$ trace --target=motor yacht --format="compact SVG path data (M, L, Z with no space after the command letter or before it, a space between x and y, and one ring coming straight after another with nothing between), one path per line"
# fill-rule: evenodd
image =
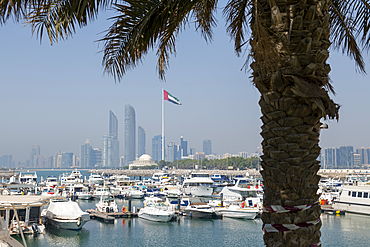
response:
M218 216L218 214L216 212L214 207L212 207L205 202L193 202L185 208L185 210L186 216L198 218L217 218Z
M251 220L255 219L259 212L259 210L257 208L243 207L237 204L232 204L222 207L217 207L216 206L215 211L220 214L224 217L236 218L243 219L251 219Z
M103 177L99 174L94 174L92 173L89 177L88 181L89 185L103 185L104 181Z
M114 200L113 196L101 196L100 200L96 205L97 211L107 213L117 213L118 211L117 205L115 200Z
M181 189L184 194L195 196L210 196L213 194L214 190L213 185L214 185L214 181L210 178L208 173L192 173L190 177L191 178L186 178L183 183L183 185Z
M48 208L43 210L41 215L46 219L48 223L58 228L66 229L77 230L81 229L86 222L90 220L90 215L87 213L82 211L78 204L76 202L63 200L51 200Z
M140 209L139 214L138 212L138 217L141 218L153 221L162 222L167 222L171 220L174 216L176 212L172 210L167 206L164 203L160 198L156 197L146 197L144 201L144 207Z

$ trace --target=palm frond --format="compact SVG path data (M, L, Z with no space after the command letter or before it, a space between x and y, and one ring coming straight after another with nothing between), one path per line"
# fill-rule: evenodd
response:
M230 37L234 40L234 44L235 50L239 57L243 49L241 49L244 44L246 44L245 39L245 34L248 29L249 20L248 16L252 13L250 12L252 5L250 0L230 0L227 4L223 12L225 18L227 23L227 28L226 30Z
M103 65L106 73L114 76L114 78L120 80L128 69L135 67L151 49L157 48L158 63L157 67L160 79L165 79L165 72L169 65L169 58L170 54L176 54L175 43L177 37L189 22L194 10L199 11L195 15L197 26L201 28L203 33L208 37L210 33L210 26L203 24L207 19L213 18L206 14L199 14L205 10L200 10L199 7L214 1L204 0L193 1L169 0L162 1L158 0L144 0L140 1L130 0L122 4L116 4L115 8L120 15L111 18L114 22L107 32L104 38L99 41L104 42L103 59Z
M45 0L35 4L30 4L29 7L30 12L27 16L27 24L31 25L33 33L37 33L41 41L44 31L48 34L50 42L52 43L65 38L74 34L77 26L82 27L88 24L89 21L93 21L96 17L99 11L109 7L117 1L115 0L83 0L79 1L67 0L63 1L57 0L51 0L47 1Z
M361 72L365 73L365 64L357 40L361 41L364 49L368 49L370 39L368 30L370 26L369 19L369 10L370 12L369 4L364 0L353 0L349 1L337 0L332 0L330 7L331 20L330 24L331 34L331 39L333 43L333 47L336 49L341 49L343 53L345 53L355 60L357 67Z

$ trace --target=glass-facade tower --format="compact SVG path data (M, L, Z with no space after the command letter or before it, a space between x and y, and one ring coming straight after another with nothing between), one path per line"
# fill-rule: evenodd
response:
M130 105L126 104L128 105L125 105L125 112L124 133L124 165L126 166L130 164L134 161L136 156L135 147L136 143L135 138L135 128L136 124L135 119L135 112L134 108Z
M104 135L103 137L102 162L102 167L106 167L115 168L119 166L119 151L118 130L118 120L114 113L110 110L109 119L109 135Z
M144 129L140 126L138 128L138 157L140 157L144 154L146 153L146 133Z
M156 135L158 136L154 136L154 138L152 140L152 160L157 161L157 162L161 160L162 160L162 136L160 135Z
M203 151L205 155L213 154L212 153L212 151L211 140L204 140L203 143Z

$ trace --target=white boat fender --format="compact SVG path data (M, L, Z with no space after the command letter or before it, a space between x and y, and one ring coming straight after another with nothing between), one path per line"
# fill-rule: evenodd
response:
M81 224L81 217L78 217L77 224L78 228Z

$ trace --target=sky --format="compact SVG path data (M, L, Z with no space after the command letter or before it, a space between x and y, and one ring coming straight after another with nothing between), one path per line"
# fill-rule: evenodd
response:
M194 147L196 151L202 151L203 140L208 139L212 140L212 152L216 154L245 152L254 153L261 146L259 93L252 84L249 71L242 70L246 57L237 57L233 49L233 43L227 35L220 8L217 15L218 25L214 30L214 38L212 43L206 43L199 33L191 25L178 36L176 46L177 54L170 57L170 67L166 74L166 81L161 81L156 70L157 60L154 51L150 52L137 67L127 73L119 83L105 73L102 68L102 43L96 42L110 25L108 18L113 12L102 13L98 19L87 26L77 30L76 34L66 40L51 45L44 34L41 44L39 38L32 36L30 27L10 21L0 29L0 155L13 155L13 161L25 162L30 157L31 147L40 145L43 157L55 155L58 151L71 152L78 155L80 146L88 139L94 148L102 148L102 136L108 134L109 110L113 111L119 122L120 153L123 154L124 107L127 103L134 107L136 114L136 127L141 126L146 130L146 150L151 156L151 144L153 136L161 134L161 122L162 88L181 100L181 107L165 101L165 134L166 146L170 142L180 143L181 135L188 143L188 148ZM328 62L332 69L330 75L336 94L333 98L335 102L341 105L339 121L328 121L329 129L321 131L320 144L321 148L351 145L355 147L370 147L370 108L370 78L356 72L353 60L331 49ZM368 54L364 54L366 69L370 73Z

